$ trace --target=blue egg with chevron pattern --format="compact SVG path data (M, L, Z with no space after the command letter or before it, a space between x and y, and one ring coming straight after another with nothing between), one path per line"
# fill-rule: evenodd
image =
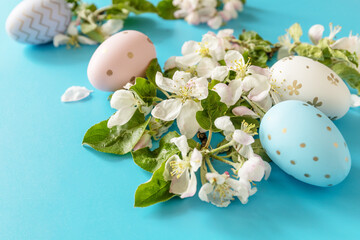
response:
M67 0L29 0L20 2L13 10L8 17L6 23L6 30L9 36L18 42L36 45L51 42L56 35L64 33L67 29L71 20L72 13L66 1Z
M259 134L262 145L271 159L285 172L290 175L303 182L317 186L324 187L330 187L340 183L347 177L351 167L351 159L349 150L343 136L335 125L326 115L316 108L307 103L294 100L290 100L279 103L273 107L266 113L261 122Z

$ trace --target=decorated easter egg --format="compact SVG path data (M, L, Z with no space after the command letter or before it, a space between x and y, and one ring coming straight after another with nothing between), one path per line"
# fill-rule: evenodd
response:
M70 22L72 13L70 8L65 0L26 0L19 3L13 10L8 17L6 23L6 31L12 38L19 42L30 44L43 44L52 41L55 35L65 32Z
M152 59L156 58L156 54L155 47L151 40L144 34L140 32L131 30L127 30L118 33L105 40L97 49L93 55L89 63L87 72L90 83L96 88L105 91L115 91L123 87L127 82L134 82L136 77L144 77L147 68Z
M309 58L298 56L291 56L282 59L275 63L271 68L271 79L276 91L279 93L281 100L301 100L319 109L331 119L338 119L345 115L349 109L351 103L351 99L349 90L343 81L333 70L322 64Z
M351 167L351 160L349 150L343 136L331 120L324 115L321 111L307 103L295 100L289 100L280 103L271 108L262 119L260 127L260 140L269 157L284 171L299 180L313 185L325 187L336 185L345 179L349 172Z

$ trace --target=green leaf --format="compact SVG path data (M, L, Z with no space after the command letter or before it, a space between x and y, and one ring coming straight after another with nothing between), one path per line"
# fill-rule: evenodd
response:
M331 66L332 70L335 72L353 88L357 89L359 95L360 91L360 73L355 69L344 62L340 62Z
M174 74L175 74L176 71L180 71L179 70L178 68L171 68L173 69L169 69L164 72L164 77L170 78L172 79Z
M164 162L174 155L180 153L180 151L175 144L171 143L170 144L170 140L175 137L179 137L179 134L176 132L170 132L164 136L159 142L159 146L156 150L152 151L148 148L143 148L131 153L133 157L135 163L140 167L146 171L153 172L159 168L162 164Z
M88 145L96 150L101 152L117 154L122 155L127 153L131 151L140 139L144 132L147 126L150 119L145 122L144 115L137 110L134 115L127 124L121 126L117 126L110 129L107 126L108 120L103 121L91 127L86 133L83 140L83 145Z
M139 77L137 77L135 83L131 88L130 86L130 90L134 91L142 100L150 106L153 102L154 97L156 97L156 88L151 82L146 79Z
M209 90L209 94L207 98L201 101L201 105L203 109L204 110L196 112L196 117L197 121L202 128L206 130L210 130L214 132L220 132L221 130L215 127L214 122L218 117L224 116L226 111L227 111L227 107L225 103L220 102L220 97L215 91Z
M91 39L100 43L101 43L106 40L105 39L101 31L96 24L82 23L81 26L81 32Z
M255 142L251 145L253 149L254 153L259 154L257 155L261 156L264 161L270 162L272 161L268 155L267 154L265 150L262 146L260 140L261 139L255 139Z
M153 4L146 0L113 0L113 4L116 5L117 5L117 7L126 9L136 14L138 14L150 12L156 13L157 11L156 7Z
M160 168L153 173L153 175L149 181L145 183L140 185L137 189L135 195L135 202L134 207L146 207L157 203L166 201L170 199L176 195L169 192L171 183L170 181L165 181L163 175L165 168L165 163L164 161Z
M314 59L315 60L321 61L324 59L323 50L319 47L305 43L302 43L300 44L294 48L294 50L298 55Z
M176 19L174 15L174 12L179 9L178 8L172 4L173 0L163 0L159 2L157 6L158 15L162 18L171 20L172 19Z
M300 25L301 24L296 23L292 25L288 30L289 33L291 37L294 41L295 42L300 42L300 38L302 35L303 34L302 29Z
M208 88L210 89L214 89L213 88L216 84L221 83L220 81L216 80L212 80L210 83Z
M153 59L150 63L148 67L147 66L146 75L147 79L156 86L155 79L157 72L161 72L162 74L162 71L157 59Z

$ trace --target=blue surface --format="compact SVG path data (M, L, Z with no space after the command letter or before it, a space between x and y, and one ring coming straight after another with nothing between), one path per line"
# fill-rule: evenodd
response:
M22 45L8 39L2 26L0 32L0 192L0 239L197 239L359 239L360 211L360 194L359 190L360 168L359 126L360 110L352 110L343 118L335 122L346 140L351 153L353 165L348 177L341 185L325 189L311 186L300 182L285 174L273 164L273 172L268 181L259 184L257 192L246 206L237 201L224 210L200 201L197 197L184 200L176 199L144 209L133 208L135 187L151 178L149 174L135 165L129 155L121 157L100 153L81 146L82 137L90 126L112 115L107 99L108 93L95 91L88 100L71 104L62 104L59 98L68 86L79 85L91 88L86 75L87 64L96 47L84 47L75 50L55 49L50 45L35 47ZM277 0L249 0L245 10L238 19L226 26L235 29L237 34L243 29L256 30L265 38L274 42L296 20L307 30L314 23L327 24L331 22L344 26L340 36L346 36L350 30L360 33L357 17L360 6L360 2L355 0L299 1ZM183 42L190 39L199 40L209 29L205 26L189 26L183 21L164 21L155 16L148 14L128 19L124 28L139 30L149 35L156 46L161 64L170 56L179 54ZM0 25L4 26L7 15L20 0L3 2L0 9Z

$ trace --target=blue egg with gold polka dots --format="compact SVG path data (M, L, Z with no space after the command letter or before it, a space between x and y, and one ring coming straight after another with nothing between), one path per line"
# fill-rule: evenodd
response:
M349 173L351 166L351 160L349 150L345 141L339 130L329 118L319 110L305 102L293 100L289 100L280 103L271 108L265 115L261 122L259 134L262 145L271 159L284 171L299 180L309 184L324 187L328 187L333 186L343 181Z

